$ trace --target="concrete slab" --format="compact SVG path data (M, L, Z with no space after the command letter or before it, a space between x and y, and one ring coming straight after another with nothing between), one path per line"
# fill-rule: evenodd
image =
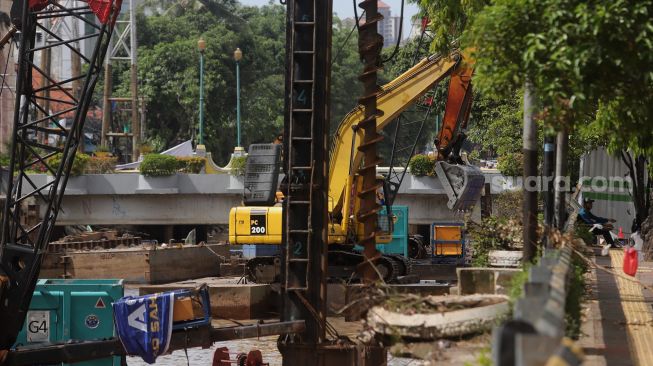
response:
M451 283L432 280L423 280L418 283L410 284L395 284L387 285L390 289L399 293L408 293L425 296L434 295L442 295L449 294L450 288L452 287Z
M225 278L209 277L192 280L157 285L139 286L139 294L141 295L183 288L196 288L203 284L208 285L211 304L211 313L214 318L231 319L255 319L270 318L276 316L277 310L277 296L272 290L270 284L239 283L240 278L236 277Z
M513 276L520 272L520 269L504 268L492 268L470 267L456 269L458 283L457 284L460 295L477 294L506 294L510 287Z
M58 225L90 224L95 225L205 225L228 224L229 208L240 205L243 187L242 178L224 174L179 174L164 178L148 178L135 173L98 174L73 177L69 180L63 201L63 206L57 221ZM446 204L448 199L436 177L412 177L408 172L395 204L409 206L412 224L430 225L434 221L449 221L455 219L457 214L447 209ZM40 184L44 184L53 177L42 174L30 175L30 179ZM496 194L509 187L492 183L492 194ZM476 221L480 219L480 205L476 205L471 217ZM487 182L494 182L498 174L485 172ZM41 204L41 216L45 211L45 205ZM29 187L29 183L24 183L24 187Z
M346 321L356 321L362 319L365 315L368 309L379 304L376 300L372 300L372 294L376 294L377 289L372 288L359 284L352 284L348 285L340 284L329 284L327 290L327 298L329 313L330 316L344 316ZM410 284L395 284L387 285L387 292L408 293L425 296L449 294L451 284L430 280L423 280L418 283ZM350 305L347 309L340 314L336 314L333 310L342 310L346 305Z
M45 258L41 278L67 278L82 279L105 278L121 278L127 283L163 283L210 276L219 276L221 257L215 254L224 251L219 243L205 246L195 245L154 249L142 247L57 253L48 253Z
M342 314L336 313L341 310L345 307L347 303L346 298L347 289L347 285L338 283L328 283L327 286L327 310L328 316L342 316Z
M413 274L417 275L420 280L430 280L453 281L457 280L456 274L456 270L457 266L452 264L431 264L429 259L427 260L421 260L416 263L412 264Z

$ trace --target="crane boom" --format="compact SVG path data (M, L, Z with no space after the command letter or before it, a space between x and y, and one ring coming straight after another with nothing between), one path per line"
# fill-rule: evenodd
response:
M23 324L39 274L41 264L55 224L77 148L83 141L82 130L118 14L122 0L81 0L78 5L52 0L14 0L11 12L11 21L20 33L20 41L16 87L13 131L11 149L8 189L2 220L2 233L0 245L0 364L8 349L12 347ZM88 66L81 74L58 78L35 65L35 56L43 51L54 50L78 55ZM83 23L84 34L64 40L49 29L44 22L60 22L67 25ZM35 223L26 222L22 218L27 202L39 198L43 208L41 221ZM44 183L35 182L27 173L37 165L45 168L53 178ZM37 31L45 33L58 41L37 44ZM51 111L46 102L65 106L63 111ZM90 52L83 52L79 44L82 40L91 44Z

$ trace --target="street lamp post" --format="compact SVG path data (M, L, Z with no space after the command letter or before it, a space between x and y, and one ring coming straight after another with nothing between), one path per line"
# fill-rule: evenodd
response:
M204 54L206 47L206 42L201 37L198 41L198 49L200 53L200 86L199 117L199 145L204 145L204 111Z
M237 120L237 148L241 146L241 133L240 124L241 120L240 109L240 73L239 64L242 57L242 51L238 47L234 52L234 58L236 66L236 90L237 102L236 106Z

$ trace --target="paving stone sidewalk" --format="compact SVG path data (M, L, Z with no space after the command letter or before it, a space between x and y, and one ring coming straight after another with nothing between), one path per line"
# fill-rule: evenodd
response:
M577 343L584 348L586 356L585 365L598 366L607 365L611 366L632 365L653 365L653 294L637 283L594 268L588 277L588 296L581 330L583 334ZM593 259L595 263L622 274L623 250L613 249L609 256L601 257L598 251ZM646 286L653 286L653 262L644 262L639 265L637 279Z

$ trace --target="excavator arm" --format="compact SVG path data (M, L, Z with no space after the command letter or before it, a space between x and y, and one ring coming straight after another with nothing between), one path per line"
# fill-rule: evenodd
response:
M456 154L455 149L456 145L463 137L461 130L465 128L470 114L472 101L472 89L471 80L473 71L472 66L468 64L455 70L452 74L449 87L442 126L437 137L435 144L439 154L439 160L448 159L451 153Z
M462 59L461 53L454 53L449 56L445 57L435 55L427 57L398 77L382 87L382 92L378 95L377 107L384 113L377 118L377 130L381 130L385 127L419 98L429 91L436 84L451 74L458 66ZM329 179L329 197L333 204L333 212L339 212L343 207L346 190L350 185L346 182L351 178L352 172L360 163L363 156L358 150L362 135L357 126L363 118L363 108L358 106L347 114L339 126L333 139L331 149Z
M471 87L472 65L458 51L446 57L434 55L425 58L391 82L383 86L378 96L377 108L384 113L377 118L377 130L382 130L446 77L451 76L443 126L439 132L437 146L440 160L453 156L464 139L461 130L466 124L471 104ZM350 215L358 210L355 192L360 188L355 176L356 167L360 165L363 155L358 149L363 134L358 128L358 124L363 118L363 107L357 106L341 122L333 138L330 153L329 180L329 210L332 218L330 228L329 243L345 243L350 232ZM270 224L280 220L281 207L257 206L231 208L229 223L229 241L233 244L254 244L258 243L275 244L280 241L281 224ZM466 210L472 207L478 199L484 180L480 170L474 167L458 164L449 164L444 161L439 161L436 165L436 171L449 198L449 208L456 210ZM252 235L252 215L257 216L266 215L268 224L265 235ZM254 164L256 160L248 159L248 164Z
M465 128L470 114L472 99L471 79L473 71L473 64L457 52L447 57L430 56L424 59L384 87L378 98L378 107L383 113L377 120L377 129L381 130L425 94L436 84L448 76L451 76L442 127L435 142L439 161L436 165L436 172L449 198L449 209L466 210L471 208L477 200L484 181L483 176L477 168L464 165L457 155L465 137L461 130ZM343 119L334 137L331 152L329 184L329 196L333 203L332 213L343 212L343 218L349 217L350 201L354 195L351 191L353 186L353 172L360 163L363 155L357 150L363 134L356 127L363 117L362 109L359 105ZM445 159L454 164L445 163ZM347 226L346 218L343 223Z

